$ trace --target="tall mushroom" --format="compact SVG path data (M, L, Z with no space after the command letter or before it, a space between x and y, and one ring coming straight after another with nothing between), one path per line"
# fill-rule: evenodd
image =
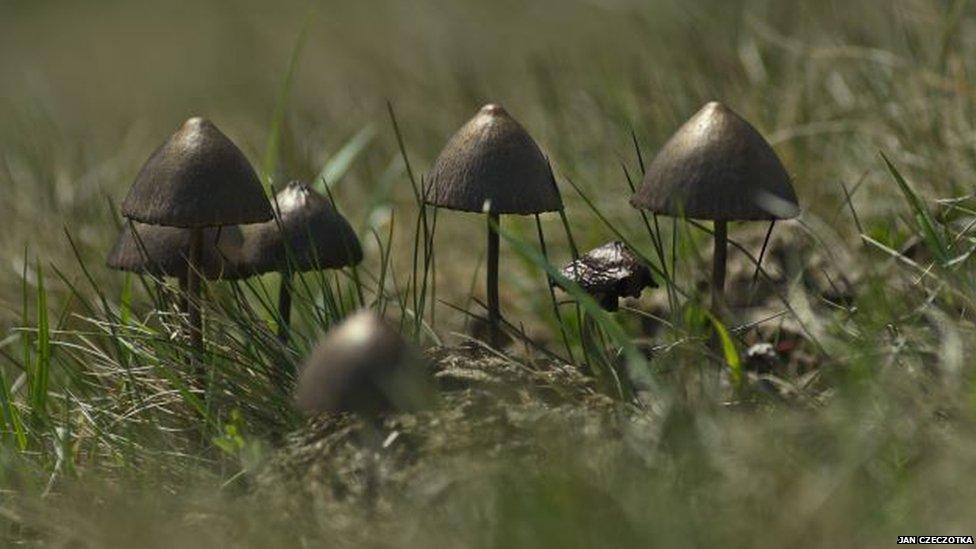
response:
M527 215L561 210L564 206L548 161L527 131L499 105L491 104L485 106L470 120L456 132L441 152L431 169L429 182L431 189L425 200L433 206L469 212L487 213L488 222L487 257L487 287L491 344L498 345L500 316L498 293L498 271L499 237L495 227L500 225L500 214L516 214Z
M360 243L350 224L332 205L328 199L304 183L294 180L275 196L275 206L278 211L278 218L262 223L243 227L244 241L237 268L244 274L257 274L276 271L281 273L282 279L279 291L279 313L281 317L278 336L285 341L290 320L291 298L291 278L294 273L327 269L336 269L357 264L364 258Z
M799 214L797 199L788 174L773 149L753 126L720 102L709 102L681 127L666 143L648 168L641 187L630 200L632 206L668 216L713 220L714 247L712 281L712 300L715 307L723 307L727 249L727 225L729 221L775 220L792 218Z
M352 412L374 420L381 413L419 410L427 406L433 398L432 385L428 379L423 360L403 339L374 312L366 310L354 314L327 333L305 361L294 392L295 405L298 409L308 414Z
M244 154L209 120L196 117L189 119L154 152L143 166L122 204L122 214L129 219L150 225L185 228L189 230L187 261L187 299L192 348L199 357L203 350L203 336L200 306L200 276L203 266L204 232L209 227L262 222L272 218L272 210L258 178Z

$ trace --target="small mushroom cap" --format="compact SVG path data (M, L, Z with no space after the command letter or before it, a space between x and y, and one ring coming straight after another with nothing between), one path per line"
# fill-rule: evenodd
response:
M275 196L275 202L280 217L260 224L244 226L244 242L239 267L243 272L258 273L289 270L299 272L322 269L331 269L358 264L363 258L362 248L354 231L346 219L336 210L328 199L304 183L293 181Z
M135 222L125 224L107 260L107 266L113 269L147 274L160 277L182 277L186 275L191 229L150 225ZM204 244L200 269L202 275L209 279L227 279L238 278L233 266L235 256L239 253L243 240L240 229L234 226L219 228L209 228L204 231Z
M535 142L522 126L499 105L489 104L484 107L453 136L441 152L431 169L427 202L435 206L471 212L489 211L501 214L531 214L561 210L563 206L549 163Z
M272 217L272 211L259 179L243 153L209 120L197 117L188 120L155 151L143 166L122 205L123 216L148 224L181 227L202 227L264 222Z
M639 297L644 287L657 287L649 268L621 241L611 241L588 252L563 267L560 272L565 277L573 281L588 293L596 297L606 310L616 311L619 297Z
M308 357L299 376L295 391L295 404L298 409L308 414L350 412L370 415L381 413L424 409L430 402L432 395L425 365L416 352L377 314L369 310L356 313L328 332Z
M671 216L723 221L787 219L799 214L797 199L788 174L774 151L758 131L732 110L718 102L710 102L682 126L666 143L648 168L641 187L630 201L632 206Z

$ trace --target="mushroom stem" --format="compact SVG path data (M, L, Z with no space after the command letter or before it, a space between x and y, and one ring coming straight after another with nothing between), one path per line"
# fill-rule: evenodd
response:
M203 353L203 341L201 307L201 285L200 272L204 231L198 227L191 229L187 274L186 291L185 297L187 308L191 344L196 360L200 359Z
M184 274L178 278L179 286L179 293L177 306L179 314L183 315L188 313L188 301L187 297L188 293L188 284L187 275Z
M727 222L723 220L716 220L713 224L714 242L712 284L712 306L714 310L719 311L724 308L724 290L726 274L727 246Z
M289 338L289 331L291 311L291 276L286 272L281 272L281 282L279 292L278 306L280 319L278 329L278 340L285 344Z
M500 315L498 289L499 235L495 227L500 227L500 217L498 213L493 212L488 214L488 228L487 251L488 256L487 269L487 294L489 314L490 343L493 347L497 347L500 341L499 332Z

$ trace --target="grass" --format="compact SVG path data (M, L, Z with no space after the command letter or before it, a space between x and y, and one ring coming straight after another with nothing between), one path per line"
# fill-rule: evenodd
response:
M258 3L201 3L99 2L0 3L0 270L0 538L4 545L75 547L181 546L306 547L326 545L487 546L888 546L901 534L973 535L974 489L966 480L976 464L976 325L974 90L976 9L967 1L896 0L892 2L630 1L449 2L445 0ZM551 158L566 205L565 215L504 219L501 284L502 312L517 336L512 359L530 366L541 357L568 359L593 377L622 419L610 437L571 428L516 432L546 450L544 463L530 462L500 436L495 453L430 463L457 468L462 481L434 506L418 505L414 492L387 494L395 512L372 515L358 508L293 510L294 501L255 496L256 479L290 434L307 428L282 391L321 333L359 306L375 307L420 346L464 342L481 316L483 253L482 218L420 207L426 170L449 135L487 101L500 102L524 124ZM175 308L175 282L109 271L102 265L119 226L116 207L145 157L192 113L210 116L246 152L269 187L302 177L328 193L359 233L366 259L358 269L295 275L292 340L282 347L275 336L278 275L207 286L207 390L195 387ZM793 174L804 214L796 221L778 224L757 283L751 279L766 226L730 225L730 293L759 304L723 326L707 308L709 225L641 214L626 203L647 162L675 127L710 99L721 99L756 124ZM651 262L661 287L609 315L577 289L551 295L547 279L575 255L616 237ZM784 364L770 374L757 370L746 351L761 340L781 347Z

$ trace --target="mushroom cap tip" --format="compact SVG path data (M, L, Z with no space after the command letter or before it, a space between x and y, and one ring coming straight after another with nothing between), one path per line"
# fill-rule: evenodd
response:
M507 111L500 104L494 103L490 103L483 106L479 112L483 114L494 116L507 115Z
M206 118L198 115L194 115L186 119L182 127L189 127L205 125L212 125L212 122Z

